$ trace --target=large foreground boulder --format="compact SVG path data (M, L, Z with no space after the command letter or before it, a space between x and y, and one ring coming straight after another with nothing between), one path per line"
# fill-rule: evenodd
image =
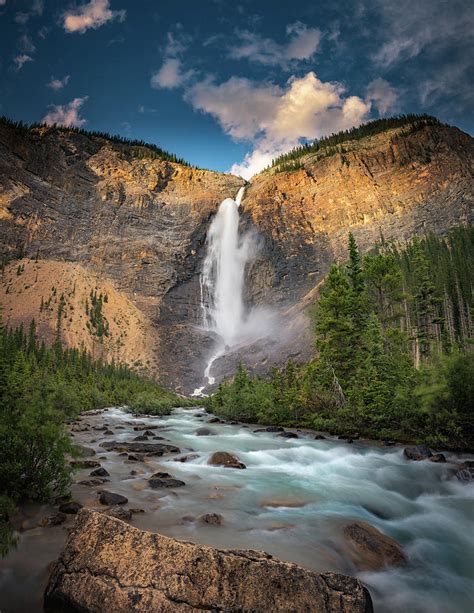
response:
M372 613L371 597L358 579L334 573L315 573L293 564L274 559L264 552L231 550L218 550L211 547L184 542L156 534L141 531L117 519L88 510L81 510L59 559L55 564L45 594L45 612L71 611L113 613L139 612L152 613L215 611L283 612L291 611L319 613Z

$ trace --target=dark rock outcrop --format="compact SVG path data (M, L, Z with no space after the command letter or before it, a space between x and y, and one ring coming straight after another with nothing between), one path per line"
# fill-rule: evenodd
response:
M114 518L99 513L82 510L62 552L52 571L45 593L45 612L52 613L63 611L99 611L103 613L128 613L133 610L138 613L181 613L205 610L219 612L229 611L268 612L308 611L320 613L368 613L372 611L370 595L358 579L334 573L316 573L290 563L277 560L263 552L247 550L218 550L208 546L197 545L142 531Z

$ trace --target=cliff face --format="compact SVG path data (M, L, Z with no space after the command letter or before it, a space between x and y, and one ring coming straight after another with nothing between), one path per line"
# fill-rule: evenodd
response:
M3 292L0 296L12 325L46 315L40 309L41 297L46 301L53 285L57 296L70 292L70 276L75 273L97 292L108 293L114 300L102 306L108 322L118 318L123 323L110 326L110 336L102 339L88 329L85 320L62 320L65 341L87 343L96 351L133 362L137 360L153 374L186 391L199 384L212 340L199 332L199 277L208 222L224 197L234 196L243 181L236 177L154 159L133 158L129 150L102 139L66 131L39 129L24 133L0 123L0 251L9 262L3 274ZM409 134L398 128L345 144L343 152L325 157L314 153L302 159L302 168L289 172L267 171L255 177L247 187L242 204L242 228L255 228L260 238L260 252L248 271L247 298L250 304L271 305L280 313L280 329L287 333L244 350L250 364L259 367L273 361L284 361L288 355L307 357L312 351L304 309L317 292L317 287L333 262L344 258L348 232L352 230L362 250L368 249L380 236L401 241L428 231L442 233L454 225L473 222L474 139L452 127L426 126ZM26 277L16 274L19 256L31 258L23 274L32 266L41 265L42 271L25 285ZM217 374L229 373L242 347L216 365ZM140 321L135 334L124 329L136 316ZM85 312L86 290L78 301L77 309ZM120 302L123 318L110 309ZM117 352L125 334L127 349Z

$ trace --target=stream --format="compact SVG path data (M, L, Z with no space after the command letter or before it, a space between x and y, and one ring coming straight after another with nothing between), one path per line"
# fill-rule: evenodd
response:
M314 440L314 433L298 432L298 438L284 439L276 433L254 432L257 427L238 424L207 423L211 417L202 409L176 409L167 417L134 417L121 408L109 408L100 413L82 416L73 433L75 442L96 450L88 459L98 461L111 474L104 485L79 485L79 481L90 478L91 467L75 471L71 497L85 506L102 510L97 492L105 489L125 496L130 500L125 507L144 510L134 514L130 523L138 528L189 541L204 543L220 548L259 549L317 571L330 570L358 576L370 589L376 612L443 613L467 613L473 610L474 576L474 535L472 529L474 486L458 482L453 476L456 464L473 457L445 453L448 463L416 462L404 459L401 447L383 447L358 440L351 444L338 439ZM38 527L42 519L57 512L57 506L31 504L23 507L13 523L20 530L18 545L0 563L0 613L34 613L42 610L42 594L46 585L50 563L56 559L75 517L71 514L62 526ZM408 566L375 572L359 572L351 560L341 528L351 518L366 521L401 544L408 559ZM135 461L116 451L107 451L100 445L106 441L131 441L143 432L133 428L151 426L154 434L179 447L183 454L195 453L199 456L185 463L176 461L177 453ZM243 470L208 465L208 459L215 450L235 453L248 468ZM185 486L172 489L150 489L147 479L159 470L185 482ZM200 518L209 512L222 515L222 525L205 524ZM201 427L209 428L211 435L199 436L194 433ZM165 441L149 437L149 443Z

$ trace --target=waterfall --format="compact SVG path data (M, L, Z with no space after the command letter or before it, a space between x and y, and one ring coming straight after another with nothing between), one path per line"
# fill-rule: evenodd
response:
M245 314L243 295L245 266L251 254L251 241L246 237L239 237L239 208L245 188L241 186L235 199L227 198L221 203L207 233L207 251L200 279L202 319L204 329L215 334L218 339L217 347L207 364L204 375L210 385L215 381L210 372L213 362L225 353L227 349L238 343L244 326ZM194 392L200 393L204 387Z

